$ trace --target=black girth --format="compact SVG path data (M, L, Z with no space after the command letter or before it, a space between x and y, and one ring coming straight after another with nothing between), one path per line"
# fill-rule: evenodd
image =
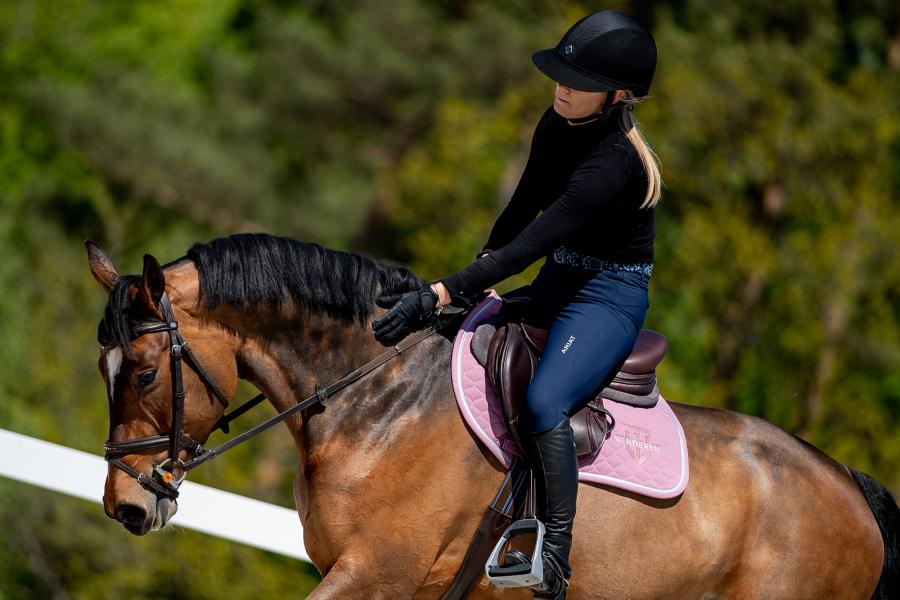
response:
M436 329L432 326L413 334L377 357L324 388L316 384L315 393L293 406L213 449L206 449L183 431L184 394L182 372L183 358L210 389L222 405L228 407L229 400L196 358L179 332L172 307L165 292L159 301L165 320L135 325L133 339L152 333L169 332L172 379L172 427L169 434L143 437L125 441L106 441L104 459L134 478L147 489L174 499L178 497L178 488L190 470L206 462L291 416L315 404L325 405L329 397L434 333ZM129 454L158 449L168 446L168 457L153 467L151 475L137 471L118 459ZM222 416L214 426L228 434L230 422L264 400L265 394L259 394L228 414ZM193 454L195 458L185 461L178 459L182 448Z

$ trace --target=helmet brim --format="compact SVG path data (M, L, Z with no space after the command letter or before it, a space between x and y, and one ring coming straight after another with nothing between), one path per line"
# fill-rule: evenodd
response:
M538 69L551 79L575 90L590 92L606 92L621 89L628 89L627 85L616 81L586 74L583 70L564 59L555 48L535 52L532 56L532 61Z

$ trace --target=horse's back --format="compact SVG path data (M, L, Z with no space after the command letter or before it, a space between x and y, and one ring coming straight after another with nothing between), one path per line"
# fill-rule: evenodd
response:
M813 598L832 597L869 599L881 572L882 546L879 530L864 499L845 467L811 446L764 420L734 412L671 403L686 432L690 455L690 482L684 495L672 500L655 500L600 486L582 485L579 494L573 552L573 571L571 598Z

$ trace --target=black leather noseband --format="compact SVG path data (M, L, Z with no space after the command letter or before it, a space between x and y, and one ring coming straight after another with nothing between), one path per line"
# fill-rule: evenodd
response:
M169 434L150 436L123 441L108 440L105 445L104 459L134 478L144 487L161 495L174 499L178 497L178 488L190 470L206 462L291 416L315 404L325 405L328 397L354 382L410 347L436 332L433 326L415 333L379 356L326 387L315 386L315 393L273 417L213 449L206 449L183 431L184 393L182 371L182 363L186 361L226 409L230 401L214 380L198 361L181 335L167 294L163 293L160 302L164 320L141 323L133 328L133 340L150 333L168 333L172 379L172 426ZM118 459L126 455L164 448L168 446L168 457L154 466L151 474L141 473ZM230 422L264 400L265 394L259 394L228 414L223 415L213 428L228 433ZM179 457L183 449L195 457L183 462Z

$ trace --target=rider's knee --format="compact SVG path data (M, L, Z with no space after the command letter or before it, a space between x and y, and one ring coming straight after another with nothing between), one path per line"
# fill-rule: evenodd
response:
M520 407L519 419L520 427L528 433L536 433L551 429L559 422L560 416L556 400L559 391L537 383L534 379L526 392L524 401Z

